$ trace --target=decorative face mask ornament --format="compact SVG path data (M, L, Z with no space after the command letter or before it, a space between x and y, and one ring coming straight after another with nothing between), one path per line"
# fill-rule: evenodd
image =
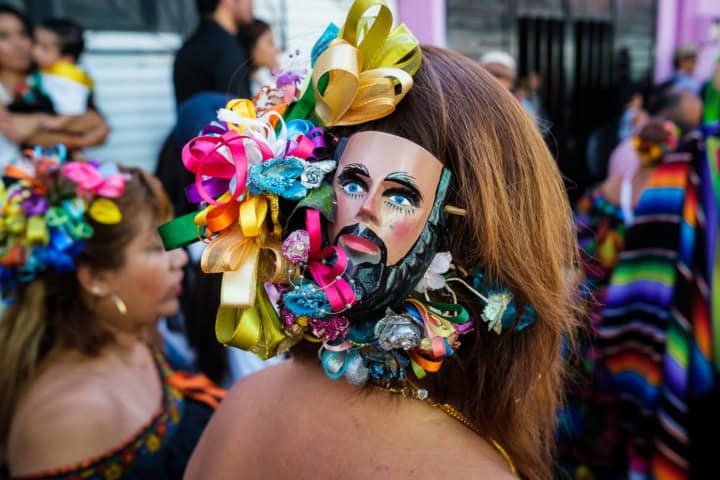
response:
M335 221L328 226L328 240L346 252L350 264L348 275L353 279L358 301L347 314L354 320L376 320L384 315L385 309L405 298L422 277L436 254L447 218L443 208L451 175L433 155L418 145L401 137L379 132L361 132L352 136L344 147L333 181L336 203Z

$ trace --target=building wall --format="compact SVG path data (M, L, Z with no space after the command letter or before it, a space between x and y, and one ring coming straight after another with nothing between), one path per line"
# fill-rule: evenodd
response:
M657 0L623 0L616 3L615 32L615 50L619 52L624 50L628 52L630 57L630 74L632 79L641 79L653 71L654 63L655 34L657 11Z
M672 73L672 58L674 49L682 44L693 43L699 48L699 60L695 76L701 81L707 80L714 71L720 51L720 0L658 0L658 23L656 40L658 47L656 51L655 78L658 82L667 79Z
M520 77L531 71L538 71L543 78L542 96L546 117L542 125L549 130L547 137L562 170L573 181L568 184L572 197L598 178L586 162L587 140L591 134L608 125L621 112L626 91L633 84L649 78L654 57L656 1L650 0L447 0L447 24L448 46L476 60L489 50L504 50L516 56Z
M517 0L510 2L499 0L447 0L447 25L448 45L470 57L478 59L484 52L496 49L506 50L515 55L519 55L518 34L518 18L559 19L569 23L579 20L598 21L608 21L614 26L613 44L616 52L625 49L630 53L633 79L638 79L647 74L653 64L653 50L655 39L656 0ZM567 50L571 50L574 45L570 41Z
M87 33L88 51L83 60L94 78L96 87L95 93L97 105L111 126L111 133L105 145L88 150L87 154L96 158L154 170L161 144L175 123L175 109L172 79L172 66L175 51L181 43L181 36L172 33L116 32L93 31Z

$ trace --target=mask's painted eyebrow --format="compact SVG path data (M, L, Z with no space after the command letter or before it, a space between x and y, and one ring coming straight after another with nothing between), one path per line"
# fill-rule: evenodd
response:
M365 165L358 163L352 163L343 168L341 174L342 176L354 174L359 174L369 178L370 176L368 171Z
M422 195L415 181L414 177L410 175L406 172L398 171L400 172L394 172L386 176L385 179L387 181L391 181L400 184L409 189L415 193L419 199L423 199Z

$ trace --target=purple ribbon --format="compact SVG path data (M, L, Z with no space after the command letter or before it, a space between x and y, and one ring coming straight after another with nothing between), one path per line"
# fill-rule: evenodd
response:
M289 85L295 85L299 84L301 80L301 76L293 72L284 72L276 77L276 84L278 88L282 88Z
M474 329L474 320L471 316L470 319L466 322L462 324L456 325L457 330L459 334L463 335L467 333L468 333Z
M222 121L222 125L214 122L209 124L202 128L200 135L202 136L207 135L221 135L227 132L227 123Z
M47 199L33 192L30 197L22 201L22 207L28 217L30 216L41 215L47 212L50 206L50 205Z
M204 189L208 196L215 198L228 191L230 181L218 178L207 178L201 182ZM195 183L192 183L185 188L186 197L190 203L201 203L203 199L199 192Z

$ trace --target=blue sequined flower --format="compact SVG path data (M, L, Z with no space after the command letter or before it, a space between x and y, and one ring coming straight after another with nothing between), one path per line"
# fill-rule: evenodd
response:
M301 286L284 294L283 299L285 306L292 314L298 317L303 316L314 318L325 318L333 313L326 294L314 284L310 283Z
M381 382L401 381L405 379L405 370L409 363L405 357L395 352L383 352L375 350L361 353L365 367L368 369L369 376L375 380Z
M249 174L248 183L253 194L274 194L286 199L293 200L299 200L306 196L308 191L302 184L301 177L305 169L302 160L295 157L289 157L285 158L277 158L266 161L258 165L251 165L249 169Z

